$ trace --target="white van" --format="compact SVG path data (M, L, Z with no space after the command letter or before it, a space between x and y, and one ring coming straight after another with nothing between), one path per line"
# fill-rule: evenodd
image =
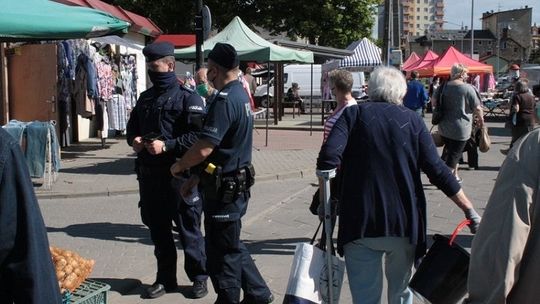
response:
M284 91L283 93L285 97L287 91L291 87L293 82L298 83L299 87L299 95L304 101L304 106L307 110L310 106L311 98L311 94L313 94L313 108L320 108L322 102L321 73L321 64L313 64L313 84L312 81L312 65L308 64L289 64L284 67ZM267 85L265 84L258 86L254 95L255 100L258 106L266 107L267 99L267 93L271 97L273 97L274 88L273 85L273 77L270 81L270 85L269 92L267 92ZM364 77L363 72L353 72L353 93L361 94L364 83ZM273 104L273 101L270 97L270 108Z

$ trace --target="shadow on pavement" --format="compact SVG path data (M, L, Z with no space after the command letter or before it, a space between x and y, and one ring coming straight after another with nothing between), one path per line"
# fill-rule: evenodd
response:
M259 241L255 241L245 240L243 241L246 245L248 249L251 254L256 254L279 255L294 255L295 248L297 243L308 242L311 240L308 238L288 238L286 239L265 240Z
M126 278L122 279L116 278L91 278L91 279L110 285L111 287L110 291L114 291L119 293L122 295L131 295L140 294L139 290L142 283L139 279Z
M59 232L63 232L70 236L77 237L83 237L104 240L117 241L131 243L140 243L146 245L153 245L151 240L149 231L146 226L140 225L116 223L104 222L97 223L75 224L63 228L47 227L47 233Z
M110 148L111 144L106 144L103 148L100 142L89 142L91 143L85 142L87 143L79 143L81 144L75 143L68 147L63 147L61 150L61 160L68 159L72 159L80 157L84 155L89 152L102 150Z
M94 164L82 167L76 167L64 169L60 169L60 173L84 174L93 175L97 174L116 175L129 175L134 174L134 162L133 158L121 158L111 162L106 162Z

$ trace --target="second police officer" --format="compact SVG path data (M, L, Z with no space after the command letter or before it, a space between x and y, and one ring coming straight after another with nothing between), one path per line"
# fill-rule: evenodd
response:
M187 150L196 139L195 131L201 128L205 112L202 99L196 94L180 85L175 74L174 46L166 42L158 42L146 46L143 50L147 63L149 77L154 86L141 94L130 116L127 127L127 141L137 154L136 171L139 184L140 198L139 206L143 223L149 227L157 264L156 282L146 290L146 297L155 298L177 290L177 251L172 229L173 222L177 226L185 257L184 268L193 285L190 297L201 298L207 294L206 282L207 278L204 239L200 230L202 206L202 201L198 197L188 200L181 199L169 170L170 166Z
M172 175L179 176L186 170L199 171L198 176L194 175L182 187L181 191L185 196L190 193L190 189L200 181L203 195L203 209L205 213L205 229L209 274L218 297L216 303L240 303L241 288L244 296L242 303L271 303L273 297L251 257L246 247L240 239L241 218L245 214L250 196L250 188L254 180L254 171L251 165L253 120L248 96L238 78L238 69L239 61L235 48L225 43L217 43L208 56L208 79L219 92L210 105L203 129L198 140L184 156L171 167Z

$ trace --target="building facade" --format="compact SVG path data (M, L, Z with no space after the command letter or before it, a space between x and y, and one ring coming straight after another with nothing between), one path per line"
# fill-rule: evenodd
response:
M531 53L532 45L531 46L532 38L531 28L532 22L532 8L526 6L523 8L496 12L490 11L482 14L482 28L486 30L490 30L496 38L496 44L491 50L494 54L507 59L512 62L517 63L527 62Z

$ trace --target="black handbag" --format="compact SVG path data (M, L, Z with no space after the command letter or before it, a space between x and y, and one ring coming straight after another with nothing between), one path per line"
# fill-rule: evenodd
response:
M443 107L443 96L444 90L446 86L446 82L441 88L441 92L437 101L437 106L433 108L432 113L432 122L431 120L432 125L438 125L443 118L444 114Z

